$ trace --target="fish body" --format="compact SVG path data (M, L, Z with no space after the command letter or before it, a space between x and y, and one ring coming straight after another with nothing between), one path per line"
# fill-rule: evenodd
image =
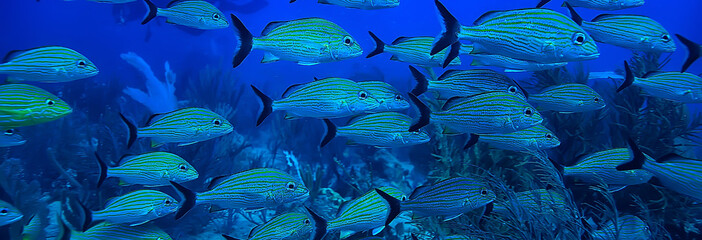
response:
M221 116L207 109L201 108L184 108L167 113L154 115L148 126L138 128L127 120L124 116L121 116L123 120L129 127L129 135L128 146L130 147L137 138L143 138L147 137L151 138L151 147L157 147L167 143L179 143L178 146L184 146L215 138L233 132L233 127L231 123Z
M418 131L414 132L408 131L413 120L409 116L395 112L380 112L353 118L346 126L338 127L334 126L329 120L325 119L327 127L327 134L324 139L321 146L325 145L336 135L348 138L350 144L361 144L379 147L401 147L422 144L430 141L429 135L423 131Z
M592 111L604 108L606 104L601 96L591 88L585 84L571 83L548 87L537 94L531 94L528 100L530 103L535 104L540 111L552 111L568 113Z
M322 63L339 61L360 56L363 52L360 46L348 32L333 22L320 18L305 18L288 21L272 22L267 25L262 32L260 37L253 37L240 20L236 16L231 15L235 27L238 33L238 40L237 51L233 63L234 68L241 63L251 50L256 49L263 50L265 54L262 63L267 63L282 60L295 62L301 65L314 65Z
M6 84L0 86L0 129L8 129L39 124L55 120L71 113L72 109L68 104L56 96L40 88L31 85L23 84Z
M598 10L608 10L610 11L636 7L643 6L646 0L564 0L574 7L581 7Z
M616 225L614 221L608 221L599 229L592 232L592 240L649 240L652 236L649 227L644 221L637 217L632 215L625 215L617 217Z
M678 193L689 196L699 201L702 201L702 179L699 177L702 172L702 161L695 159L690 159L679 156L675 154L670 154L655 160L648 158L644 160L635 159L630 162L617 167L617 169L628 171L646 171L652 173L660 182L663 186Z
M535 71L542 71L566 66L568 62L554 63L542 63L512 58L500 55L481 53L483 54L471 54L473 47L472 45L461 45L460 55L470 55L473 59L470 66L492 66L505 68L505 72L512 72Z
M373 112L398 111L407 110L410 106L409 102L400 94L398 90L391 85L385 82L379 81L365 81L357 83L364 89L372 96L379 101L379 106L375 109L370 112Z
M510 133L496 134L483 134L476 137L478 142L479 141L487 143L496 148L532 154L541 157L547 157L545 150L557 147L560 145L560 141L554 133L542 125L540 124L529 128ZM475 136L471 136L472 139Z
M7 202L0 200L0 226L4 226L18 221L22 219L23 215L20 210L15 207L11 204Z
M598 49L594 40L577 23L560 13L547 9L522 9L502 11L491 11L484 14L474 22L474 26L462 26L439 1L435 0L444 24L444 30L434 45L432 53L438 52L459 40L467 40L473 42L474 49L471 54L484 54L501 55L511 58L542 63L559 63L589 60L599 57Z
M111 199L107 202L104 209L92 212L92 220L97 221L103 220L115 224L126 224L132 226L143 224L147 222L164 216L174 212L178 209L178 202L172 197L162 192L153 190L138 190Z
M167 8L158 8L149 0L144 0L148 7L148 11L146 16L142 23L145 24L157 16L167 17L166 23L170 23L205 30L227 28L229 25L224 15L221 11L211 4L202 0L175 0L170 2L167 6Z
M327 231L340 231L342 239L352 235L357 232L371 230L374 236L383 230L390 210L388 203L375 191L370 191L357 198L343 204L340 208L337 215L334 219L328 221ZM397 199L406 199L404 193L398 189L393 187L380 187L378 189Z
M396 7L400 5L400 0L318 0L318 3L323 4L327 4L340 6L348 8L360 9L369 10L378 9L391 8ZM297 0L290 0L291 3Z
M575 165L564 167L564 176L570 176L575 177L585 182L598 184L603 182L614 187L620 187L645 183L649 181L653 174L649 171L638 169L632 170L618 171L617 166L632 160L635 157L630 148L615 148L594 153L586 156ZM653 159L649 156L643 155L647 158Z
M153 224L145 224L137 226L132 226L121 224L115 224L107 222L101 222L94 226L83 232L72 231L69 240L93 240L97 239L104 240L123 240L127 239L132 240L171 240L172 238L164 231Z
M427 80L426 76L410 66L410 69L418 85L412 91L413 94L418 95L428 91L438 94L439 99L449 99L453 97L464 97L478 95L487 92L503 92L513 94L523 98L528 94L512 79L495 71L487 69L455 70L447 70L436 80Z
M26 141L22 136L16 133L14 129L7 129L1 134L0 135L0 147L9 147L22 145L27 142Z
M461 62L460 58L447 59L452 51L457 51L453 47L442 50L435 54L430 54L433 42L434 42L434 37L399 37L390 44L386 44L370 31L369 33L376 43L376 49L366 57L369 58L378 54L385 52L392 54L390 60L399 61L423 67L435 67L460 66Z
M217 178L212 181L207 191L196 193L189 190L174 182L171 182L184 197L184 202L175 217L180 218L195 205L204 204L211 204L216 205L222 208L251 208L249 209L275 207L287 203L293 203L305 201L309 196L309 191L301 180L294 177L280 170L269 168L258 168L231 175Z
M641 77L635 77L631 71L628 64L625 61L625 68L626 72L625 81L617 90L618 93L630 85L634 85L639 87L646 93L652 96L685 103L702 103L702 77L686 72L655 72L649 73Z
M314 232L314 220L304 213L293 212L295 213L287 213L277 216L265 223L254 228L250 233L248 239L251 240L267 240L274 239L281 240L308 239L310 234Z
M258 126L271 112L282 110L287 112L286 118L299 118L303 117L322 118L338 118L371 112L380 106L379 100L359 84L351 80L342 78L324 78L305 84L294 85L288 88L283 95L283 98L275 101L268 97L252 85L254 91L263 103L263 108L257 122Z
M199 174L187 161L177 155L166 152L152 152L133 156L126 156L121 159L119 165L114 167L108 167L98 156L98 161L101 172L98 183L98 188L104 179L110 177L115 177L121 180L122 185L139 184L149 187L163 186L170 185L170 180L178 183L190 181L198 178Z
M95 64L81 54L74 50L68 48L57 46L48 46L25 50L13 51L7 54L2 64L0 64L0 74L8 75L10 82L19 82L23 81L52 83L67 82L90 77L97 75L99 71Z
M603 14L598 16L591 21L582 21L582 28L586 30L595 41L625 48L638 51L651 52L674 52L676 49L675 43L669 32L660 24L654 20L646 16L621 14Z

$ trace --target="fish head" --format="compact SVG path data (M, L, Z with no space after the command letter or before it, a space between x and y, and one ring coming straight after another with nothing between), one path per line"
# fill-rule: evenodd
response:
M26 141L21 135L17 134L16 133L14 129L6 129L0 136L0 142L2 142L3 146L8 146L6 147L13 146L21 145L25 143L26 143Z
M520 109L521 111L516 113L518 114L514 119L514 130L519 130L528 128L542 123L543 119L541 115L535 108L528 104L523 104Z
M403 137L403 141L408 145L413 145L426 143L430 141L431 139L428 133L422 130L415 132L407 132Z
M34 117L43 121L49 121L57 119L69 114L72 113L72 109L66 102L50 93L45 92L45 94L38 94L31 100L33 108L32 112L37 113Z
M314 220L305 214L301 213L289 213L279 216L286 220L286 223L283 229L281 229L283 232L288 234L288 236L293 236L302 238L310 233L314 231Z
M70 75L71 79L81 79L91 77L97 75L99 72L99 70L95 64L86 57L81 54L77 52L73 51L75 53L69 55L65 60L65 65L66 72Z
M648 43L650 46L651 51L658 52L674 52L676 49L675 41L672 38L670 34L666 31L661 26L659 31L653 36L648 37Z
M201 117L198 122L199 128L203 130L201 131L209 137L220 136L233 132L233 126L228 120L221 116L213 112L206 110Z
M225 16L222 12L215 8L214 7L213 11L209 12L208 15L203 17L202 20L203 24L209 29L218 29L225 28L229 27L229 24Z
M170 196L164 193L162 197L160 199L156 199L157 203L154 210L157 214L158 216L162 216L167 215L171 213L174 213L179 208L179 204L177 200Z
M486 205L492 202L496 199L496 194L484 184L473 186L464 199L463 207L467 210L472 210Z
M562 39L563 43L559 45L561 46L554 49L559 52L557 52L559 59L564 60L559 62L570 61L577 61L590 60L598 58L600 54L597 46L593 38L582 29L579 27L572 29L570 39L566 38Z
M363 51L359 43L349 34L345 31L342 31L341 34L335 34L331 40L332 54L333 59L338 60L348 59L357 57L363 54Z
M13 223L22 219L23 215L20 211L20 210L8 203L3 201L0 201L0 226L2 226Z
M349 92L348 99L349 108L356 112L369 112L377 108L381 105L380 101L366 90L360 87L358 87Z
M178 183L185 182L197 179L199 176L199 174L195 168L186 161L184 159L183 161L175 162L171 168L171 172L172 172L171 176L175 176L173 177L173 181L178 182Z
M600 95L596 92L592 91L591 93L587 94L586 95L584 100L583 98L583 104L582 108L591 110L595 110L605 108L606 104L604 100L601 95Z
M404 110L408 109L410 106L409 102L401 95L401 94L397 93L395 95L390 98L380 99L381 102L383 105L384 103L388 111Z
M555 134L554 134L549 130L547 130L544 134L543 132L543 137L539 138L538 145L539 145L539 149L548 149L557 147L561 144L560 141Z
M518 86L515 84L513 85L509 85L507 89L507 92L511 94L513 94L523 99L526 99L526 97L523 90Z
M280 176L280 178L275 178L277 179L273 190L279 203L283 203L302 202L309 198L309 190L304 184L301 180L295 178L287 174L285 174Z

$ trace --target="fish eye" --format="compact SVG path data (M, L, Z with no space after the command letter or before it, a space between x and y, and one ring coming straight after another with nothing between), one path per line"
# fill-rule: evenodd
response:
M360 91L358 94L358 98L362 100L365 100L368 96L368 94L364 91Z
M554 137L550 134L546 134L546 136L544 136L548 139L552 139Z
M345 45L347 46L351 46L353 43L353 39L349 36L345 36L343 40Z
M14 130L12 129L7 129L4 133L5 135L10 136L14 134Z
M592 99L596 102L599 102L601 100L597 97L595 97Z
M288 182L287 184L287 188L290 190L294 190L296 188L296 184L293 182Z
M526 114L524 115L531 116L532 116L533 112L534 111L530 108L526 108L524 112Z
M585 40L585 34L580 32L576 33L575 34L573 37L573 43L576 45L580 45L584 44Z
M218 119L214 119L216 120L213 120L213 124L216 126L221 126L222 123L223 122Z
M486 188L482 188L481 191L481 195L485 196L486 195L488 194L488 190Z
M402 195L400 200L402 201L406 201L407 200L407 196L403 195Z
M52 99L48 99L44 102L49 106L53 106L55 103Z
M83 60L78 60L77 62L77 66L83 68L87 66L87 63Z
M10 211L6 208L2 208L1 210L0 208L0 215L5 215Z
M304 222L305 225L310 225L311 223L309 219L305 219Z
M668 42L671 41L670 35L666 34L665 34L661 37L664 42Z
M398 94L396 95L395 96L395 100L399 101L403 100L402 96Z
M220 18L220 15L217 13L215 13L212 15L212 19L217 20L221 19Z
M170 204L173 202L169 199L166 199L165 202L165 204Z
M517 88L513 86L510 86L508 90L510 93L515 93L517 92Z
M181 164L180 166L179 164L179 169L184 171L188 169L187 168L185 165Z

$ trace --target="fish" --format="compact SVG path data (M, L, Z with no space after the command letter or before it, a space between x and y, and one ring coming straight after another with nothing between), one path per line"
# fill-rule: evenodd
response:
M529 128L510 133L496 134L471 134L468 142L463 149L469 148L479 141L487 143L491 146L496 148L526 153L545 159L548 157L545 150L560 146L560 142L556 135L547 128L540 124Z
M503 68L505 68L505 72L514 72L537 71L549 70L566 66L569 62L551 63L542 63L531 61L516 59L500 55L481 53L475 53L471 54L473 47L472 45L462 45L460 49L460 55L468 55L472 57L471 66L493 66Z
M73 49L59 46L46 46L24 50L17 50L9 52L5 57L2 64L0 64L0 75L8 75L8 82L32 82L55 83L67 82L92 77L99 73L97 66L86 57Z
M97 183L98 189L107 177L116 177L120 179L120 185L140 184L149 187L165 186L170 185L170 181L181 183L197 179L199 175L196 169L178 155L166 152L151 152L132 156L126 155L121 158L118 166L108 167L96 152L95 154L100 171Z
M460 44L459 42L455 43L448 49L441 50L435 54L430 54L431 48L434 41L434 37L400 37L394 40L390 45L386 44L378 37L373 33L369 31L369 33L375 42L376 48L365 57L369 58L385 52L392 54L390 60L399 61L423 67L437 67L460 66L461 62L460 58L457 58Z
M646 240L651 239L652 235L648 226L645 222L638 217L633 215L622 215L617 218L616 223L611 220L605 222L601 228L592 232L592 240L608 240L612 239L625 240Z
M376 192L388 202L390 206L390 214L387 218L386 223L390 223L401 211L412 211L415 215L424 216L444 216L446 221L456 218L465 213L492 203L496 197L495 193L483 181L470 177L454 177L439 181L431 185L420 186L414 190L407 200L403 201L392 196L380 189L376 189Z
M632 85L640 87L645 93L652 96L674 101L685 103L698 103L702 102L702 77L686 72L650 72L641 77L635 77L626 60L624 66L626 74L624 82L617 89L618 93Z
M300 179L294 177L280 170L269 168L257 168L226 176L218 177L212 180L206 192L194 192L186 188L175 182L171 182L183 199L182 205L176 214L176 219L180 219L183 216L196 205L205 204L212 204L222 208L248 208L252 209L259 208L275 207L287 203L293 203L305 201L309 196L309 190Z
M357 144L369 145L379 147L403 147L421 144L429 142L431 138L425 131L407 131L412 123L412 119L408 116L397 112L382 112L359 116L352 118L346 126L338 127L328 119L323 119L327 128L326 134L321 143L320 148L325 146L337 135L349 138L348 144L352 145Z
M409 102L400 94L398 90L391 85L385 82L379 81L365 81L357 83L371 95L378 100L380 105L375 109L371 110L371 112L400 111L407 110L410 106Z
M304 117L321 118L340 118L365 113L369 113L381 106L379 100L359 84L351 80L342 78L325 78L304 84L296 84L289 87L283 94L281 99L274 101L252 85L251 86L256 95L260 98L263 106L256 123L257 127L263 122L268 115L275 111L282 110L287 111L286 119L292 119Z
M317 0L318 3L323 4L335 5L350 8L368 10L380 9L391 8L396 7L400 5L400 0ZM298 0L290 0L290 4L296 1Z
M574 177L584 182L597 184L606 183L609 187L609 191L618 191L630 185L636 185L646 183L653 177L652 173L646 170L637 169L625 170L620 170L617 166L632 161L632 159L649 159L653 160L653 158L641 152L634 142L628 141L629 148L617 148L596 152L586 156L579 160L575 165L563 167L563 175Z
M147 14L141 24L143 25L149 22L157 16L167 17L166 23L169 23L203 30L220 29L229 27L229 24L225 16L218 8L207 2L202 0L174 0L169 3L166 8L159 8L150 1L152 0L144 0L148 8Z
M103 209L96 211L87 211L87 222L94 221L99 221L103 220L115 224L125 224L129 226L136 226L141 225L153 220L175 212L178 208L178 201L169 195L159 191L153 190L137 190L108 200Z
M14 129L8 129L4 131L2 135L0 135L0 147L9 147L22 145L27 142L26 141L22 136L16 133Z
M11 204L7 202L0 200L0 226L3 226L11 224L20 220L24 217L24 216L20 210L15 207Z
M702 160L686 158L674 153L671 153L654 160L650 158L643 159L639 158L633 159L616 167L620 171L643 171L650 172L661 185L668 189L693 198L698 201L702 201L702 179L699 177L702 172Z
M670 34L661 24L646 16L627 14L603 14L599 15L590 21L584 21L572 7L569 7L571 16L576 23L580 24L585 31L597 42L608 44L637 51L650 52L674 52L676 49L675 43Z
M681 72L686 72L687 69L700 57L700 53L702 50L702 46L678 34L675 34L676 36L680 41L686 47L688 51L688 54L686 59L682 66Z
M155 225L150 223L136 226L131 226L123 224L115 224L107 222L101 222L91 227L84 232L74 231L69 229L64 225L62 230L63 232L58 239L63 240L93 240L97 239L104 240L118 240L133 239L156 240L172 240L172 238L164 231Z
M537 94L530 94L528 101L530 103L536 105L539 111L553 111L563 113L567 113L584 112L598 110L603 108L607 105L601 95L600 95L590 87L584 84L574 83L567 83L569 84L564 84L548 87Z
M539 113L522 98L514 94L500 91L498 92L487 92L467 97L453 97L446 101L440 111L433 112L413 94L410 94L410 98L418 108L421 114L419 120L415 124L410 127L409 131L416 131L431 122L442 124L446 127L443 134L468 133L478 134L497 133L508 133L532 127L541 123L543 119Z
M306 214L298 212L292 212L279 215L265 223L257 226L251 230L247 239L252 240L285 239L289 240L298 239L310 239L309 236L315 233L315 223L314 219ZM223 237L228 240L237 240L239 239L223 234Z
M147 126L138 128L120 113L120 117L128 127L129 131L129 136L127 145L129 149L138 138L143 138L147 137L151 138L151 147L158 147L167 143L179 143L178 146L184 146L193 144L225 135L233 131L233 126L228 120L210 110L202 108L184 108L167 113L152 115L147 122Z
M443 30L434 45L430 54L435 54L459 40L467 40L473 42L474 47L471 54L479 54L486 53L500 55L516 59L531 61L541 63L558 63L589 60L599 58L599 52L595 41L576 23L564 15L553 10L536 8L532 9L522 9L502 11L491 11L484 14L474 22L474 26L462 26L457 20L444 6L439 0L434 0L442 18Z
M455 70L447 70L435 80L428 80L426 76L410 65L409 68L417 84L411 92L414 96L418 96L428 91L438 94L438 99L449 99L455 97L466 97L481 94L486 92L501 91L507 93L513 94L522 98L526 99L528 94L517 82L506 76L495 71L487 69Z
M609 11L618 10L643 6L646 0L619 0L615 1L609 0L565 0L562 6L566 6L566 3L574 7L581 7L598 10L605 10ZM541 0L536 7L539 8L552 0Z
M72 113L72 109L66 102L54 95L38 87L25 84L6 84L0 86L0 128L5 130L19 127L30 126L53 121Z
M236 16L232 14L231 18L237 34L237 43L236 52L232 63L234 68L240 65L249 53L255 49L264 50L264 56L261 62L266 63L275 62L281 60L290 61L307 66L330 62L334 62L357 57L363 54L363 50L354 37L338 25L328 20L320 18L305 18L287 21L270 22L263 30L260 37L253 37L251 33Z

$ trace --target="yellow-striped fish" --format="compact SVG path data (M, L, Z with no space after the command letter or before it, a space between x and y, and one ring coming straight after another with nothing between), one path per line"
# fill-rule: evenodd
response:
M0 226L4 226L18 221L22 219L23 215L20 210L15 207L11 204L7 202L0 200Z
M702 201L702 175L702 160L696 159L685 158L676 154L672 153L655 160L649 158L643 159L639 158L635 158L628 162L616 167L617 170L624 171L646 171L651 173L660 183L664 187L684 195L690 196L698 201Z
M610 220L604 223L600 229L593 231L591 236L593 240L610 240L614 239L621 240L650 240L652 236L648 225L642 220L640 218L633 215L623 215L618 217L616 221Z
M615 10L619 10L623 9L636 7L643 6L646 0L582 0L564 0L562 6L572 5L574 7L581 7L598 10L609 10L607 11ZM537 6L539 8L552 0L541 0Z
M500 91L516 95L526 99L528 96L527 92L515 81L508 77L495 71L487 69L453 70L447 70L435 80L430 80L415 68L411 66L408 66L417 83L412 92L416 97L428 91L438 94L438 99L449 99L453 97L465 97L493 91Z
M198 193L192 191L174 182L170 182L180 193L183 198L183 203L176 215L176 219L180 218L196 205L203 204L213 204L223 208L251 208L274 207L287 203L301 202L305 200L309 197L309 191L301 180L294 177L280 170L268 168L258 168L227 176L223 176L213 179L207 191Z
M152 115L149 120L146 127L138 128L121 114L120 116L129 129L128 149L135 142L137 138L148 137L152 138L151 147L157 147L167 143L179 143L178 146L184 146L215 138L232 132L233 128L232 124L221 116L207 109L201 108L184 108L169 113Z
M505 68L505 72L507 72L541 71L567 66L567 62L555 63L541 63L532 61L517 59L499 55L484 53L473 53L473 45L462 45L460 49L460 55L470 55L473 59L470 65L473 66L492 66Z
M0 85L0 129L9 129L18 127L29 126L56 120L72 112L72 108L65 102L56 96L40 88L31 85L23 84L8 84L4 85Z
M472 134L470 139L464 148L469 148L479 141L488 143L490 146L501 149L509 150L531 154L545 160L547 156L545 150L557 147L561 144L559 140L555 135L555 134L541 124L528 128L510 133L496 134Z
M170 181L181 183L197 179L199 175L195 168L178 155L166 152L153 152L132 156L127 155L121 158L118 166L113 167L109 167L104 163L96 152L95 154L100 170L97 185L99 188L107 177L115 177L119 178L122 185L137 184L145 185L147 187L153 187L170 185Z
M384 229L386 221L390 213L390 207L384 198L380 196L376 190L372 190L359 197L341 205L335 218L327 222L327 232L340 231L341 239L346 238L356 233L371 230L371 235L376 235ZM393 187L381 187L376 188L396 199L403 201L407 199L406 195L398 189Z
M409 102L400 94L398 90L391 85L385 82L379 81L365 81L357 83L364 89L372 96L378 100L380 105L375 109L371 110L371 112L400 111L405 110L409 108Z
M400 37L393 41L390 45L386 44L373 33L369 31L370 36L373 38L376 44L376 48L366 56L366 59L385 52L392 54L391 60L404 62L424 67L436 67L461 66L461 61L459 57L457 59L460 43L452 45L451 48L442 50L433 55L430 52L434 41L434 37Z
M157 16L167 17L166 23L170 23L205 30L226 28L230 25L221 11L211 4L202 0L175 0L170 2L167 6L167 8L159 8L153 4L150 0L144 0L148 7L148 12L141 24L147 23Z
M27 142L26 141L22 136L16 133L14 129L8 129L1 133L0 136L0 147L9 147L22 145Z
M262 101L263 107L257 121L257 126L261 124L265 118L274 111L283 110L287 112L286 119L291 119L303 117L322 118L337 118L350 116L358 114L371 112L380 106L379 100L359 84L351 80L342 78L326 78L303 84L298 84L290 86L283 94L282 99L274 101L252 85L251 86L255 93Z
M574 83L569 83L548 87L537 94L530 94L529 100L527 101L537 106L538 111L554 111L562 113L570 113L592 111L604 108L606 104L603 98L598 93L588 86L584 84Z
M298 240L309 239L315 230L315 223L314 219L303 213L293 212L279 215L265 223L255 227L251 231L246 239L249 240L268 240L272 239L291 240L300 239ZM239 239L225 235L221 235L228 240L237 240Z
M547 9L524 9L501 11L491 11L484 14L474 22L474 26L462 26L457 20L439 1L434 0L443 20L443 30L430 53L434 54L460 40L467 40L473 42L474 49L471 53L479 54L486 53L500 55L512 58L543 63L560 63L574 61L590 60L599 57L597 45L587 32L571 19L560 13Z
M153 224L145 224L137 226L131 226L123 224L115 224L107 222L101 222L83 232L75 231L69 229L64 225L59 239L62 240L136 240L173 240L165 231Z
M26 81L56 83L59 82L66 82L91 77L97 75L99 71L97 67L86 57L74 50L68 48L57 46L47 46L25 50L19 50L8 53L0 67L0 74L4 74L9 76L8 81L13 82Z
M266 63L282 60L295 62L301 65L314 65L322 63L339 61L360 56L363 52L360 46L348 32L333 22L320 18L305 18L288 21L271 22L263 30L260 37L254 37L238 18L232 14L231 16L233 24L238 33L238 41L236 53L233 62L233 67L237 67L246 57L252 49L264 50L265 54L261 62Z
M421 113L421 117L418 122L410 127L410 131L415 131L426 125L431 121L445 125L447 128L444 133L470 133L477 134L500 133L509 133L539 125L543 120L540 114L521 97L507 92L499 92L488 92L468 97L454 97L446 101L440 111L432 113L430 109L415 96L410 93L410 98L417 106Z
M138 190L110 199L105 205L104 209L87 213L89 220L96 221L104 220L114 224L126 224L130 226L135 226L143 224L153 220L175 212L178 208L178 202L172 197L162 192L154 190Z
M344 7L349 8L369 10L376 9L392 8L400 5L400 0L317 0L318 3L323 4L335 5ZM297 1L298 0L290 0L290 3Z
M640 77L635 77L632 72L627 62L625 62L625 67L626 74L624 83L617 88L618 93L629 86L634 85L639 87L646 93L652 96L685 103L702 103L702 77L686 72L652 72Z
M651 52L674 52L676 47L672 37L666 29L661 24L646 16L625 14L603 14L599 15L590 21L584 21L570 5L568 4L572 19L582 27L595 41L625 48L638 51Z
M413 120L409 116L395 112L380 112L356 117L350 120L346 126L336 127L329 119L323 119L327 127L327 132L320 146L323 147L337 135L349 138L348 145L361 144L379 147L397 147L410 146L425 143L430 141L429 135L423 131L410 132L408 130Z

